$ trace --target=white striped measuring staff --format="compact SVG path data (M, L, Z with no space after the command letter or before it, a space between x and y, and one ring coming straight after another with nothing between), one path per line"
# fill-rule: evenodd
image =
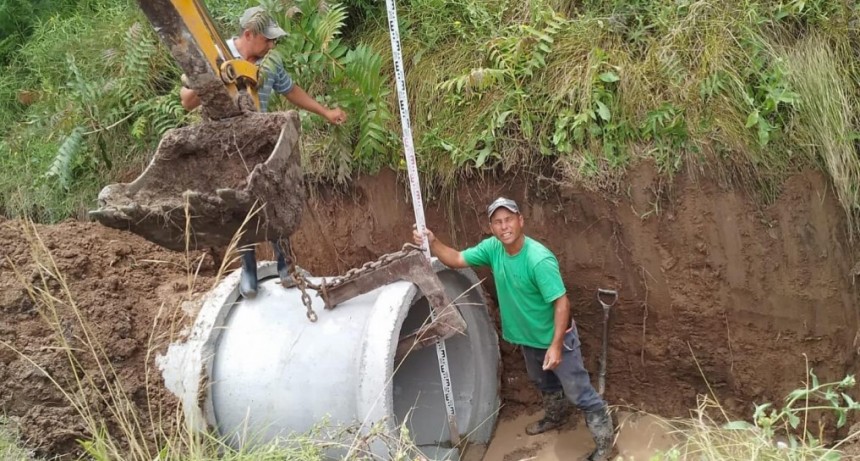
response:
M402 140L404 148L414 215L418 232L423 236L426 226L413 141L406 88L405 74L402 61L401 44L395 2L394 0L386 0L386 6L392 52L402 131ZM457 427L456 414L446 347L443 340L437 340L436 348L443 393L451 438L451 442L456 446L460 444L460 436ZM425 256L430 257L429 246L425 235L423 245ZM431 309L431 320L436 321L435 311Z

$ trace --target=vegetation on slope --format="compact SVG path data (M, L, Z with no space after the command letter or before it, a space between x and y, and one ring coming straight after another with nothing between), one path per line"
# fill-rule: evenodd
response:
M652 160L667 179L682 170L710 175L757 190L765 200L774 196L783 177L798 168L814 164L828 173L850 219L857 213L860 169L855 151L857 135L857 7L853 1L803 0L628 0L565 2L558 0L407 0L398 4L415 142L421 168L432 186L457 184L460 179L485 172L516 169L616 191L627 167L644 159ZM8 127L0 147L0 202L6 215L28 214L40 220L57 220L92 207L98 189L111 181L132 179L145 163L164 130L196 120L177 104L178 71L132 2L89 1L70 3L62 13L34 19L28 40L5 58L7 78L0 85L0 118ZM300 84L323 101L345 107L351 116L348 126L333 128L314 116L303 115L306 171L312 180L345 182L357 173L400 167L400 137L384 3L366 0L327 5L317 0L263 1L290 33L270 59L282 60ZM206 2L228 35L235 30L234 19L249 2L219 0ZM1 0L2 7L26 2L22 0ZM286 101L276 101L274 108L287 108Z

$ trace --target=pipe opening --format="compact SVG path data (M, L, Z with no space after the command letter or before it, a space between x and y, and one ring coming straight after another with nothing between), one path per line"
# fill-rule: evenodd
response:
M427 445L446 447L452 447L436 347L430 346L409 353L395 370L392 382L393 389L394 413L397 424L406 424L415 444L420 447ZM445 340L452 391L457 415L458 430L463 434L469 422L476 388L475 363L471 340L468 335L457 335ZM413 332L430 320L430 309L427 299L419 293L413 302L400 330L401 337Z

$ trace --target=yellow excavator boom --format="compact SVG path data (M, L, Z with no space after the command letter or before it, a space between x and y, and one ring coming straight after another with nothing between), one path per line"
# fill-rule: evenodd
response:
M259 110L259 101L256 90L259 69L255 64L240 58L235 58L218 32L205 6L198 0L137 0L140 6L162 41L176 60L186 77L187 85L198 93L205 116L216 121L241 114L243 108ZM244 97L248 102L242 103Z

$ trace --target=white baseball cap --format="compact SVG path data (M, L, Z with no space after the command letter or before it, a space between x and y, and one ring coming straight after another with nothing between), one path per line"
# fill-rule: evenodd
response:
M515 201L504 197L499 197L490 204L487 209L488 213L488 217L491 217L498 208L503 207L514 213L519 214L520 212L518 206Z

